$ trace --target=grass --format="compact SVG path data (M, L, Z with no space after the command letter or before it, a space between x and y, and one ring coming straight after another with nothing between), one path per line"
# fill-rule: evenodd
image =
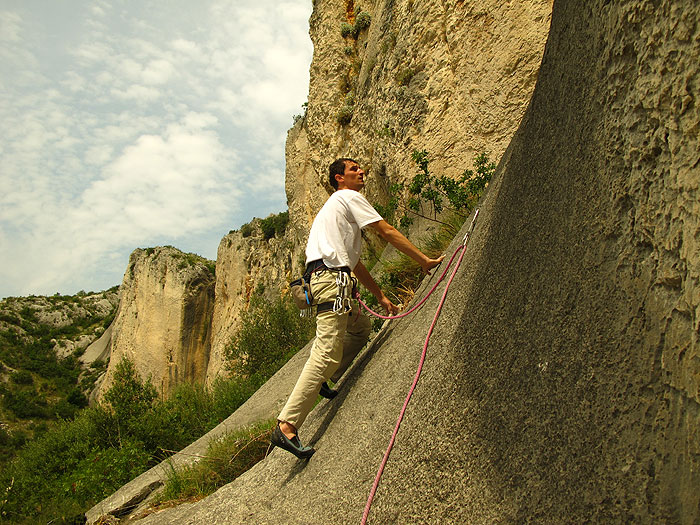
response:
M155 508L171 506L175 503L199 500L214 492L219 488L231 482L265 457L269 446L270 435L276 424L275 420L258 423L247 428L226 435L222 438L210 444L205 455L199 457L199 462L180 470L172 469L164 488L154 504Z

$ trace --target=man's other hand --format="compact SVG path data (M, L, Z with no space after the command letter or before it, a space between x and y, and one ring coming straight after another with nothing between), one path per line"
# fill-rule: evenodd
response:
M385 310L390 316L396 315L399 311L399 308L390 301L387 297L383 295L378 302Z
M423 272L430 276L430 270L439 265L445 257L445 255L441 255L439 258L433 259L427 258L426 261L421 264Z

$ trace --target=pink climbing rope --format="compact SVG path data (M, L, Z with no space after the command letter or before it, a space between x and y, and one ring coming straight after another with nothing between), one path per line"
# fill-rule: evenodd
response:
M455 251L455 255L460 251L460 256L454 269L447 283L441 299L426 337L417 371L400 413L389 443L377 473L362 516L361 525L365 525L368 518L369 512L382 475L392 449L409 402L414 391L422 371L423 365L426 357L429 341L439 316L450 286L460 266L465 253L469 237L474 228L479 211L477 208L471 224L465 236L461 246ZM444 273L444 274L454 258L454 254ZM438 280L438 284L442 277Z
M356 293L356 298L361 306L367 310L371 314L382 319L389 319L389 320L402 318L412 313L425 303L425 302L436 289L446 274L455 257L461 248L458 248L453 254L444 270L432 288L423 299L406 312L403 312L394 316L385 316L376 312L369 308L369 306L362 301L358 293Z

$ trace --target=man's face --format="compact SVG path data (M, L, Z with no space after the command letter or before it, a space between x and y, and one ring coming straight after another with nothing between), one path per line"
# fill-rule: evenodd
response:
M361 191L364 187L364 172L357 163L350 161L345 161L345 170L343 175L338 181L339 185L339 189L351 189L357 191Z

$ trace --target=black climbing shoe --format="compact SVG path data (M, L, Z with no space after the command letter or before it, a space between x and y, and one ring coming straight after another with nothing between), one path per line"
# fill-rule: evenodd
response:
M321 386L320 393L321 396L328 399L332 399L338 395L338 391L336 390L331 389L326 382L323 382Z
M270 442L275 446L283 449L291 453L300 459L308 459L315 453L315 448L302 446L297 436L295 436L291 439L287 438L281 430L278 424L271 435Z

